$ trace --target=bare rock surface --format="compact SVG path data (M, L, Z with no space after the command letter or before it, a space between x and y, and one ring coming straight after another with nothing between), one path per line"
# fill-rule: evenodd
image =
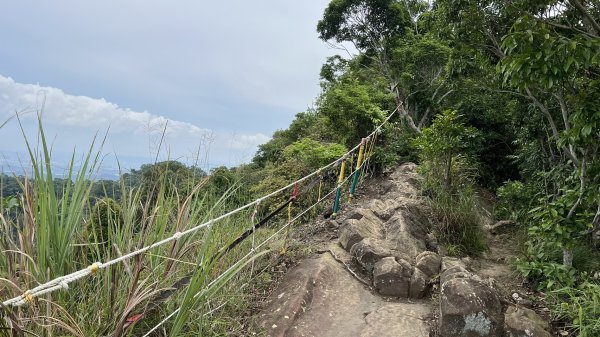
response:
M440 303L440 324L439 331L441 337L502 337L504 318L502 305L494 289L490 287L460 267L454 267L447 271L455 271L449 274L443 274L441 286Z
M548 323L544 320L536 313L533 310L521 307L509 306L505 314L504 327L506 333L506 337L551 337L551 335L548 331L549 327Z
M380 294L385 296L406 297L409 295L410 287L410 282L413 270L412 270L411 264L401 259L398 263L394 257L385 257L377 262L374 269L373 282L375 287Z
M400 305L397 303L383 306L365 317L367 325L361 333L360 337L395 337L399 336L408 337L414 337L429 336L429 330L428 318L430 314L430 309L428 305L415 303L408 305L409 304Z
M426 304L419 303L389 302L372 292L350 275L346 269L327 252L316 258L304 260L284 277L280 285L276 288L259 318L259 324L268 336L286 337L307 336L321 337L348 336L401 336L428 337L430 332L428 320L432 309Z

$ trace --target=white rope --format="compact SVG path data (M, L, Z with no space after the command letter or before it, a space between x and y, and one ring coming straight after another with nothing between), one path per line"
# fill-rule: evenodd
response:
M263 200L274 196L316 175L329 168L338 164L345 158L361 147L361 142L359 144L347 152L341 157L303 177L265 196L263 196L249 203L234 210L184 231L175 233L171 236L147 246L103 263L97 262L90 266L67 275L56 278L27 291L21 295L3 302L3 306L21 306L31 301L36 297L61 289L68 289L68 284L78 280L107 267L141 254L151 249L181 238L181 237L197 231L203 228L212 226L213 224L259 203ZM398 109L397 107L374 131L366 137L370 137L379 132L384 125L388 122Z
M255 253L259 249L274 238L280 234L284 230L319 204L324 200L330 196L337 190L337 185L327 194L322 198L313 204L288 222L277 231L262 242L254 248L251 249L245 256L241 258L234 264L207 285L207 288L211 287L212 285L220 280L227 274L245 260ZM156 325L144 335L141 337L146 337L156 330L165 323L172 317L180 311L181 307L179 307L170 314L164 319ZM342 183L342 184L348 181L350 176L352 176L352 172ZM192 298L196 298L200 293L196 293ZM360 169L364 166L361 164ZM357 171L355 170L353 173Z

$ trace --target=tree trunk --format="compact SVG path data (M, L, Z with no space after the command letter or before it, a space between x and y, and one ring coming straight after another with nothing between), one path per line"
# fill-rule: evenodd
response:
M573 259L573 249L563 248L563 265L568 267L572 267Z
M450 192L451 190L451 183L452 185L451 177L452 157L452 155L450 155L447 160L446 165L445 173L444 177L444 181L447 192Z

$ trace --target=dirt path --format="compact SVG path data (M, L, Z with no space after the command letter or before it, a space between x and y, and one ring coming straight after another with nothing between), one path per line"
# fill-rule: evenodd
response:
M399 173L369 184L357 196L353 205L343 210L336 221L322 221L313 225L312 243L320 253L312 258L303 260L282 278L258 318L259 323L266 335L276 337L312 336L317 337L351 336L370 337L404 336L409 337L428 337L431 330L434 306L430 299L410 300L406 298L381 296L372 285L372 274L354 262L357 258L340 245L339 235L345 236L357 234L343 228L350 217L358 225L361 220L370 231L373 225L378 226L382 243L385 248L374 247L389 250L389 255L413 259L419 251L416 246L426 249L424 244L414 244L407 250L397 247L393 240L412 236L404 220L398 220L394 228L387 228L385 223L389 216L381 213L391 213L403 205L393 200L401 197L414 202L417 198L417 179L413 165ZM371 212L373 208L380 212L378 216ZM374 199L379 202L373 207ZM356 213L357 209L365 211Z
M285 276L273 295L277 300L271 301L260 318L262 325L270 336L287 336L291 337L302 336L328 337L341 336L381 337L394 336L420 337L429 335L429 327L428 320L432 309L428 303L414 303L383 298L373 293L372 289L359 282L331 253L325 252L314 258L304 260ZM332 245L331 248L338 259L349 258L337 245Z

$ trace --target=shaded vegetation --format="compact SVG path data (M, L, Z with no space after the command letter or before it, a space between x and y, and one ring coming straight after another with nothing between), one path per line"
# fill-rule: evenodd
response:
M150 164L123 174L118 181L92 181L96 160L92 148L85 162L89 165L78 172L70 170L64 179L54 178L48 167L48 149L30 149L34 175L27 177L0 176L1 243L7 254L0 258L1 276L9 281L0 288L2 294L15 294L41 281L73 270L96 260L113 257L158 240L277 189L340 156L366 136L395 108L398 113L376 137L378 144L369 158L369 172L379 173L404 161L418 161L425 179L423 193L431 203L441 226L437 229L450 251L456 254L478 254L486 249L479 222L477 185L497 193L496 218L514 220L518 232L528 236L517 268L538 290L546 292L554 317L566 323L565 328L584 337L600 335L597 321L600 229L600 4L596 1L562 1L438 0L431 3L415 0L331 0L316 28L321 39L341 47L350 43L357 53L350 57L334 56L325 61L320 72L322 90L313 108L298 114L287 129L276 131L268 142L261 145L251 162L235 168L219 167L208 172L173 161ZM252 299L239 290L260 279L269 280L269 274L256 273L281 257L270 252L267 259L245 260L242 252L250 250L247 242L215 265L203 265L205 258L246 230L254 210L249 210L236 218L125 265L113 266L107 273L41 302L26 313L37 318L37 311L50 313L62 323L48 328L40 317L27 324L31 327L89 336L145 331L183 303L184 310L157 335L189 331L191 335L239 335L246 327L236 319L246 312ZM189 271L195 271L188 292L176 294L137 324L126 320L149 304L152 294L169 287ZM304 207L317 198L317 183L334 186L336 173L330 170L301 188L312 188L305 199L294 203L293 207ZM222 270L246 266L245 272L226 274L232 285L212 282ZM262 205L255 215L265 215L290 195L282 195ZM278 228L276 224L256 232L257 237L266 237ZM280 251L289 244L278 240L270 248ZM99 288L97 297L82 296ZM284 215L273 222L280 225L286 222ZM92 245L72 246L93 239ZM185 320L192 312L199 320Z

